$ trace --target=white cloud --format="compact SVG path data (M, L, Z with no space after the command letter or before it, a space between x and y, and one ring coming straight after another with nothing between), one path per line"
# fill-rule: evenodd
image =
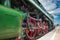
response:
M48 12L49 11L55 8L56 8L56 4L51 2L53 1L51 0L39 0L45 8Z
M53 14L52 15L55 19L59 17L58 16Z
M54 18L58 18L58 16L54 15Z
M57 24L59 23L56 21L54 21L55 26Z
M51 13L55 14L60 13L60 8L58 8L49 12L50 13Z
M48 11L52 10L56 8L56 4L54 4L50 3L49 5L45 5L45 9Z

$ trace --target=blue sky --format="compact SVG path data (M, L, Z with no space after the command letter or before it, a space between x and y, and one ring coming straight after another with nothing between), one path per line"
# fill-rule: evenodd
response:
M55 20L54 18L54 23L56 24L60 24L60 0L39 0L47 11L54 16Z

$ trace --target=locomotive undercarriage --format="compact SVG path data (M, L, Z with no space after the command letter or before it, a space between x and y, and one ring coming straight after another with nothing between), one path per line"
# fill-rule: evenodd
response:
M26 21L28 21L24 24L26 24L24 28L26 36L27 37L30 39L37 38L41 37L42 36L47 33L48 33L48 29L49 27L48 22L49 24L48 20L40 18L38 19L37 17L37 19L33 17L29 16L28 18L28 15ZM34 15L33 14L33 16L34 16ZM41 17L42 17L42 16L41 15Z

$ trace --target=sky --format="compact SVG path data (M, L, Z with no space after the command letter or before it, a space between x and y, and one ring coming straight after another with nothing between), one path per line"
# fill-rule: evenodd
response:
M60 0L37 0L41 2L44 7L48 12L54 16L54 24L60 24Z

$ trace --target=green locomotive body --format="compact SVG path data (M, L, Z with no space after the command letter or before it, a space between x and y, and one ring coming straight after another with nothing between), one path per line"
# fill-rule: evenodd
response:
M25 17L25 13L24 15L23 12L19 11L21 12L18 12L12 9L5 7L1 5L0 6L0 39L9 38L11 38L16 37L20 35L22 38L22 28L21 23L22 25L22 21Z

